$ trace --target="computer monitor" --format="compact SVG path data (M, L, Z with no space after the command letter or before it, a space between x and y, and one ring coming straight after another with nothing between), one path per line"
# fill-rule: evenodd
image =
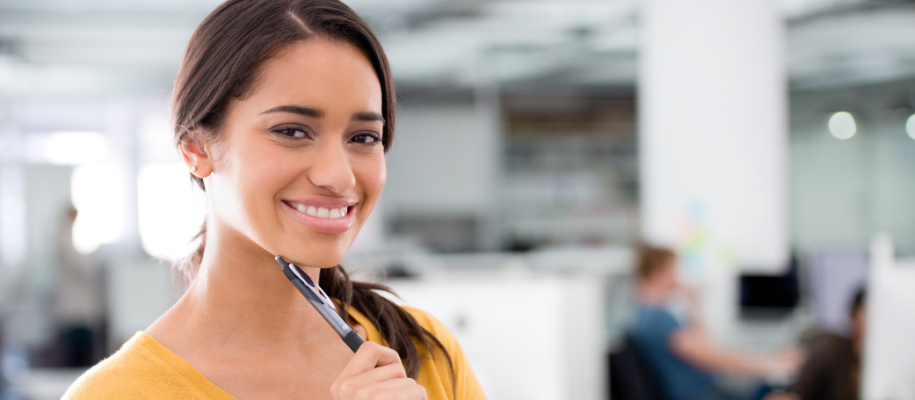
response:
M871 247L871 262L866 309L867 315L863 366L864 370L862 398L866 400L905 399L915 399L915 259L895 259L892 241L889 236L881 235L873 240Z
M779 275L747 274L740 274L740 315L744 318L782 317L792 312L798 304L799 298L798 267L797 257L792 256L788 267L784 273Z

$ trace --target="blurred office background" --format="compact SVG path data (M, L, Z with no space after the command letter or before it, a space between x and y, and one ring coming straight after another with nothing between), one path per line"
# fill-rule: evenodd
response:
M905 258L915 255L915 2L899 0L707 0L692 2L669 0L353 0L348 2L372 25L385 45L399 90L398 136L388 158L389 178L381 203L345 264L365 279L387 279L408 303L432 312L457 334L490 399L604 399L609 395L607 356L624 332L632 299L632 245L641 238L679 250L686 279L699 288L714 336L730 345L762 351L793 343L811 329L845 330L845 307L856 289L867 283L884 313L874 316L877 341L866 368L897 374L865 376L871 398L913 398L915 377L915 345L897 341L914 331L904 283L913 281ZM193 190L173 147L167 102L175 72L191 33L219 0L0 0L0 342L2 346L2 399L55 399L84 370L150 323L181 294L168 271L169 261L184 254L205 213L200 191ZM884 288L871 279L878 264L893 271L877 280L898 285Z

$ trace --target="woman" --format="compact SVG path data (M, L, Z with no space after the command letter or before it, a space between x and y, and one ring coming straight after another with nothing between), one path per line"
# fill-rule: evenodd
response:
M807 344L808 355L807 359L783 398L793 400L856 400L860 398L863 354L866 331L866 292L864 288L860 288L853 297L848 312L848 336L827 332L823 332L815 335Z
M137 334L116 353L83 375L64 396L68 399L106 398L317 399L483 399L482 393L455 339L440 323L420 311L398 307L373 291L384 286L350 281L338 266L371 212L384 186L386 175L384 153L392 144L395 100L391 74L380 44L365 23L348 7L336 0L230 0L211 13L194 32L177 77L172 102L178 148L194 179L205 191L209 210L198 250L178 266L189 287L178 302L146 330ZM279 255L301 267L340 303L341 314L368 341L354 354L279 270L273 256Z

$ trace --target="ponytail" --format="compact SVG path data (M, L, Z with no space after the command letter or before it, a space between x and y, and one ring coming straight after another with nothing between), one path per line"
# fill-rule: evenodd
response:
M452 359L440 341L417 322L415 318L404 309L382 296L375 291L386 291L393 294L390 288L383 284L377 283L352 281L342 266L320 269L319 284L331 298L339 300L342 306L337 310L341 317L346 318L348 309L352 307L366 316L378 330L382 337L389 347L397 351L404 364L408 376L416 380L420 370L420 358L418 350L413 341L415 338L425 349L432 349L431 344L441 349L451 369L452 381L455 377Z

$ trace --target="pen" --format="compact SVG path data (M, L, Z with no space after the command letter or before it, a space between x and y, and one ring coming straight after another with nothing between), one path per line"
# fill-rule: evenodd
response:
M299 268L293 264L286 262L281 256L277 255L275 259L282 266L282 270L285 275L316 309L337 333L353 352L356 352L360 346L364 342L358 335L336 312L336 308L333 302L321 288L305 273Z

